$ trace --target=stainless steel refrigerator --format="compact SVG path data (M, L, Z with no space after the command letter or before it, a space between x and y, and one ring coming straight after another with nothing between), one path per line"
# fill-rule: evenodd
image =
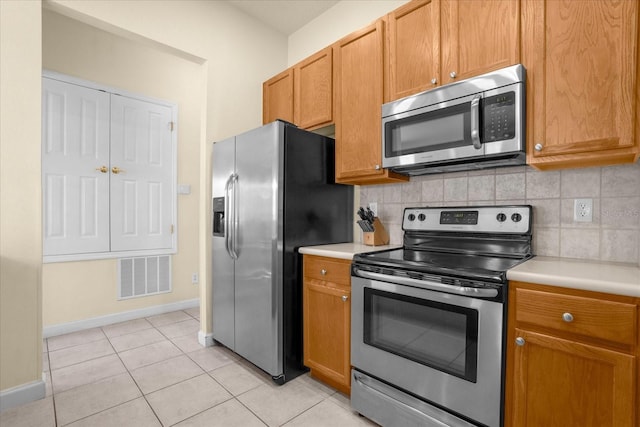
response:
M353 241L353 187L334 183L334 139L299 129L285 122L277 121L214 144L212 175L213 218L212 256L213 304L213 338L271 375L276 383L282 384L304 372L302 348L302 259L296 250L301 246Z

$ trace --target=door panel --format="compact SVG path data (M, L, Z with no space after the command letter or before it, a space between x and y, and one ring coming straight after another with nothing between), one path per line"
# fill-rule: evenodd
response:
M634 417L634 394L635 357L602 348L519 329L516 329L516 336L524 339L524 345L515 347L515 357L514 368L519 376L515 378L514 399L514 419L512 425L525 427L544 426L574 426L615 427L632 426Z
M234 314L235 310L234 261L227 252L225 244L225 236L212 236L212 276L213 284L212 288L213 308L213 338L235 351L235 340L234 335L235 325ZM215 143L213 147L212 170L212 197L226 197L225 186L229 178L235 171L235 137ZM229 229L225 227L225 233L229 233ZM227 217L229 212L224 212Z
M44 231L43 252L45 256L109 251L109 173L99 171L102 166L109 167L109 95L103 92L43 77L42 165L43 205L43 221Z
M111 95L112 122L111 127L112 142L111 163L111 216L112 220L111 243L111 251L172 248L173 207L175 198L172 179L174 166L171 127L172 115L170 107L116 95Z
M277 248L282 245L281 238L282 225L278 220L281 216L282 204L277 192L283 190L280 181L278 140L283 125L277 122L243 134L236 137L236 156L238 223L238 258L236 262L236 283L235 334L236 352L271 374L276 376L282 372L282 360L278 355L282 350L281 321L282 279L281 275L282 253Z

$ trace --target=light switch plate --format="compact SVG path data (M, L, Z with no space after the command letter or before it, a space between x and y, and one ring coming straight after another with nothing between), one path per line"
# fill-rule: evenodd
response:
M188 184L177 185L177 193L180 194L185 195L189 195L191 192L191 186Z

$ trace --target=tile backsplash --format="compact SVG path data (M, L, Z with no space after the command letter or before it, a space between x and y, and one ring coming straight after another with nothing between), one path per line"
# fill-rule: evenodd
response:
M360 187L360 205L365 206L371 202L378 202L378 216L390 232L391 244L402 244L401 222L403 209L407 207L518 204L531 204L534 209L534 251L536 255L629 263L640 265L640 163L627 165L541 172L527 166L415 177L406 183ZM575 198L590 198L593 202L593 222L577 222L572 218Z

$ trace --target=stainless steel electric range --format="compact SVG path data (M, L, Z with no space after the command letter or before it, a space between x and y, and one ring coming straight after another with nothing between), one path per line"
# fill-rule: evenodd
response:
M385 426L503 426L503 412L507 270L532 257L532 207L527 205L504 206L417 208L406 208L403 217L404 243L403 248L356 255L352 267L352 387L351 404L355 411Z

